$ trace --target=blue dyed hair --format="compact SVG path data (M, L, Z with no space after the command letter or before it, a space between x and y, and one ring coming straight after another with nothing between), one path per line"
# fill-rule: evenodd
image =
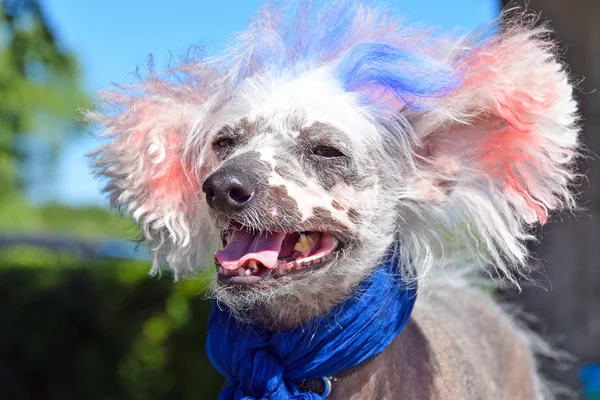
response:
M225 82L234 88L245 79L256 74L288 71L297 74L326 65L332 66L340 85L348 91L370 90L388 93L407 104L417 108L420 99L442 96L460 87L460 77L452 66L423 53L423 40L413 32L399 27L399 23L387 17L385 10L364 5L373 1L334 0L317 2L308 0L285 5L280 2L273 2L261 10L248 30L242 33L223 59L229 72Z
M377 87L391 93L397 98L410 105L417 106L412 100L421 97L439 97L457 88L460 82L452 68L427 57L386 44L374 43L364 43L356 46L345 55L337 66L336 70L339 81L347 91L354 91L364 88Z

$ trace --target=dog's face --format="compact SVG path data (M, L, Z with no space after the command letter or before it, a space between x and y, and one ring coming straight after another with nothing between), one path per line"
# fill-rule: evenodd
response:
M356 96L334 87L318 73L288 81L251 82L252 89L261 84L261 97L252 97L244 86L226 109L221 111L231 122L221 125L216 122L207 149L217 161L213 170L203 182L202 189L224 246L214 254L217 276L217 296L234 310L259 310L273 304L303 304L305 310L315 307L326 307L343 296L373 268L392 238L394 204L385 201L389 196L382 185L393 166L383 165L386 158L385 145L372 142L380 140L379 127L359 110Z

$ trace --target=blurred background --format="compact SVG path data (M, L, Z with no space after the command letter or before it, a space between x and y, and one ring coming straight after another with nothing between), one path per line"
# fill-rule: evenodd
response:
M100 144L78 118L78 110L92 105L94 92L112 84L132 82L137 67L143 73L150 52L157 70L163 69L192 45L202 45L209 56L220 52L234 33L244 29L262 0L175 0L168 3L150 0L0 0L0 397L14 399L215 399L223 382L205 357L204 344L210 302L204 299L207 276L176 283L168 276L148 278L148 253L133 242L138 234L132 222L107 209L101 182L93 177L84 155ZM548 370L551 375L576 391L575 398L583 398L584 386L590 399L600 399L600 258L600 168L591 158L583 161L580 169L589 176L581 189L585 212L577 218L567 217L545 228L543 243L533 249L545 268L538 281L547 289L527 287L517 299L534 318L532 325L556 346L574 355L577 360L560 370ZM600 1L529 0L529 7L552 22L574 76L578 81L586 144L592 152L600 153L600 99L595 91L600 85ZM499 0L386 0L406 21L466 32L498 16L504 4Z

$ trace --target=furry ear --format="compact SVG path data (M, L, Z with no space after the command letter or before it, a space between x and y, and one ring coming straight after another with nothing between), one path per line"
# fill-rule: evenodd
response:
M194 85L176 84L162 80L153 75L135 87L101 92L102 111L85 113L89 121L100 123L105 130L100 136L109 140L92 155L97 175L109 178L105 191L109 193L111 206L131 214L140 227L144 237L149 243L154 263L152 272L156 273L160 264L168 263L176 276L190 273L198 263L198 259L210 242L210 226L206 210L202 209L200 185L202 181L196 168L198 157L185 151L190 128L204 98L194 90Z
M412 110L405 113L412 125L421 145L417 150L419 167L414 180L406 189L405 197L420 205L413 206L424 225L424 233L440 228L428 221L439 221L451 231L441 229L446 237L437 240L456 243L464 252L466 247L473 249L471 256L492 264L510 277L509 267L526 267L528 252L522 240L532 238L526 231L533 225L546 223L550 211L576 208L570 185L575 176L573 166L578 144L577 108L565 68L555 57L553 43L548 39L549 33L544 27L533 28L533 21L525 22L521 19L512 23L504 30L484 39L480 37L465 40L456 49L454 67L464 82L459 89L437 100L426 110ZM421 248L414 239L412 246Z

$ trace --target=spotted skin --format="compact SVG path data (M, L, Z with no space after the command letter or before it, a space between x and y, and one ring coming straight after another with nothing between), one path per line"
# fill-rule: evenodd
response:
M347 194L357 194L358 189L349 190L351 185L365 186L359 178L358 169L349 157L344 156L333 159L316 156L311 152L318 146L336 146L349 154L347 135L333 125L319 122L308 122L305 115L298 113L287 118L285 125L287 132L282 133L269 124L270 118L259 116L252 120L243 118L233 124L220 127L212 140L213 148L222 164L213 173L232 163L239 163L258 183L255 197L247 209L241 211L234 216L236 220L248 225L251 217L261 220L261 229L268 229L288 231L320 231L335 232L337 237L347 242L356 235L359 221L356 215L349 211L361 206ZM225 220L229 216L220 216Z

